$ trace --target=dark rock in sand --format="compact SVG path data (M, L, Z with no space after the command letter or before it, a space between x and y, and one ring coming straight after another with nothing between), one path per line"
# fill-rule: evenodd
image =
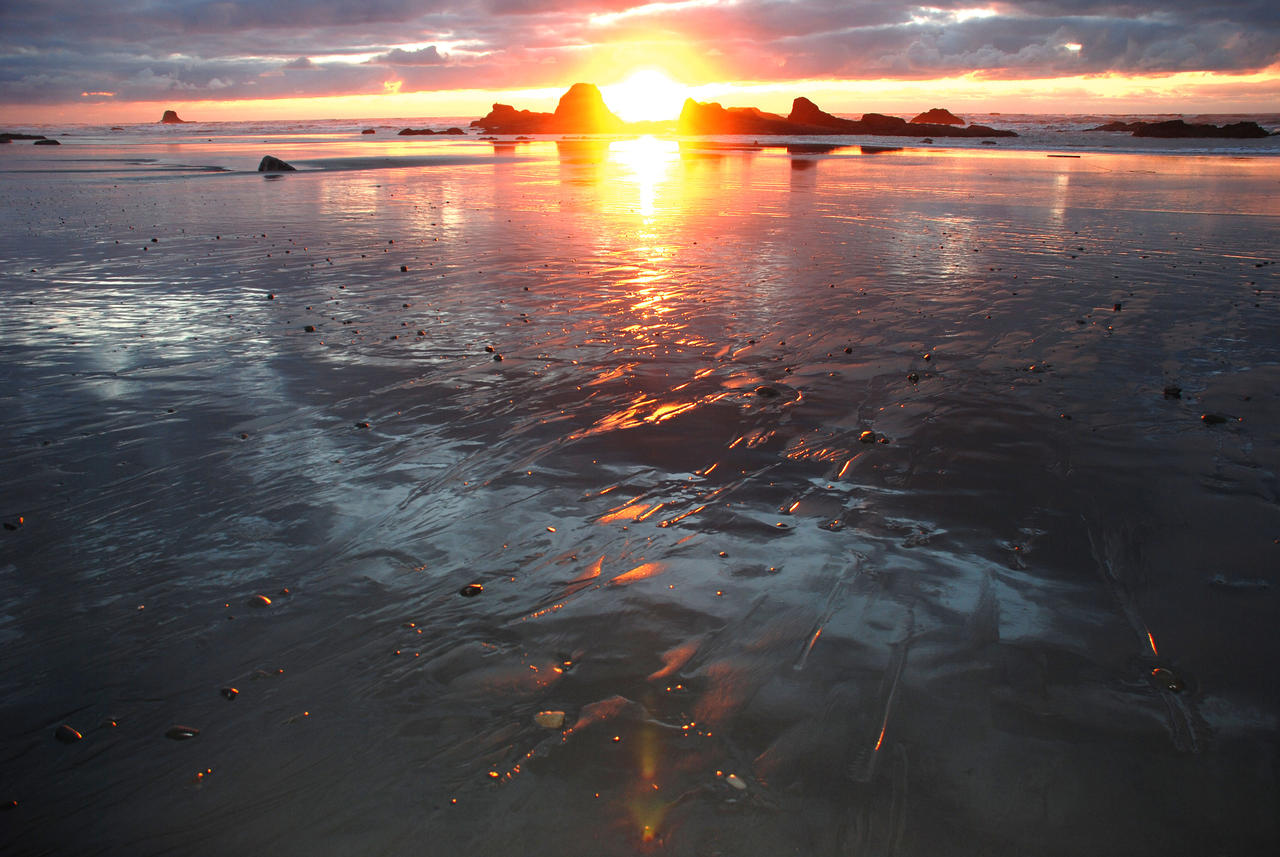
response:
M175 110L165 110L160 121L161 124L186 124L186 120L180 119Z
M1207 425L1219 425L1228 422L1228 418L1222 415L1214 413L1203 413L1201 417L1202 422Z
M1242 139L1260 138L1270 136L1269 132L1262 128L1255 122L1239 122L1221 126L1206 124L1191 124L1181 120L1168 121L1145 124L1133 131L1133 136L1151 138L1219 138Z
M375 129L362 129L361 134L367 135L371 135L376 133Z
M472 583L465 586L459 590L459 594L464 597L474 597L482 593L484 588L481 584Z
M920 124L918 123L962 126L966 124L964 121L947 110L943 108L932 108L918 115L909 121L913 124Z
M41 140L46 139L43 135L39 135L11 132L4 132L0 134L0 143L8 143L14 140Z
M296 171L295 167L273 156L267 155L262 158L257 171L262 172L271 172Z
M239 692L237 688L229 686L220 689L220 692L223 697L229 701L233 700L238 696Z
M200 730L194 727L176 725L171 727L165 732L165 737L174 740L188 740L198 736Z
M1182 390L1183 389L1175 385L1165 386L1163 390L1163 394L1165 398L1177 399L1181 399Z
M54 734L56 739L61 742L70 744L80 741L83 737L82 733L67 724L62 724L56 729Z
M42 146L55 146L60 145L60 141L53 139L41 139L35 141L33 145Z
M255 594L247 602L247 606L262 608L269 607L272 603L271 599L265 595Z

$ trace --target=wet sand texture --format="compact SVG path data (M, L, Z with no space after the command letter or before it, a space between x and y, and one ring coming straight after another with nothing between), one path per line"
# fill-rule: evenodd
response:
M0 178L0 414L0 742L0 850L7 854L828 855L1263 854L1277 846L1277 589L1280 564L1280 320L1275 160L903 151L842 158L545 143L508 160L317 173L284 148L292 174L8 173Z

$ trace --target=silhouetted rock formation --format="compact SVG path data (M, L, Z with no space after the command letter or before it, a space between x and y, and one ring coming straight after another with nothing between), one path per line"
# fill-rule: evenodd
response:
M434 131L430 129L421 129L405 128L398 132L398 136L454 136L465 135L466 133L463 129L455 127L451 127L442 131Z
M1271 134L1252 121L1234 123L1222 126L1207 124L1189 124L1182 120L1167 121L1143 124L1132 132L1134 137L1165 138L1225 138L1242 139L1267 137Z
M1117 120L1092 128L1086 130L1091 131L1116 132L1126 132L1131 133L1148 124L1148 123L1140 121L1130 122L1125 122Z
M43 146L56 146L61 144L58 140L46 138L37 140L32 145Z
M165 110L160 121L161 124L185 124L186 120L180 119L175 110Z
M361 132L362 135L371 135L376 133L376 129L369 128L367 129L363 129Z
M258 172L271 172L296 171L295 167L273 156L268 155L263 157L258 167Z
M725 108L717 103L702 103L687 99L678 121L678 132L687 135L862 135L922 137L1015 137L1015 132L976 125L960 128L942 124L910 123L901 118L872 113L864 114L860 120L844 119L825 112L806 97L794 99L791 113L786 117L752 108Z
M536 112L516 109L510 105L496 104L488 115L471 123L471 127L478 128L486 133L509 134L567 134L614 133L624 130L625 123L610 111L605 104L598 88L592 84L576 83L561 97L554 113Z
M0 135L0 144L12 142L14 140L31 140L36 141L46 139L44 135L37 135L13 132L2 132Z
M953 114L949 111L943 108L933 108L916 116L910 120L910 123L917 124L934 124L962 126L966 124L963 120Z

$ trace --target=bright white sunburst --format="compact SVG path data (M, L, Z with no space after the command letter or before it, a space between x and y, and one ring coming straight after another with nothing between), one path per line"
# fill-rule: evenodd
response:
M664 120L674 119L679 115L688 90L657 69L643 69L635 72L621 82L602 87L602 95L608 107L624 121Z

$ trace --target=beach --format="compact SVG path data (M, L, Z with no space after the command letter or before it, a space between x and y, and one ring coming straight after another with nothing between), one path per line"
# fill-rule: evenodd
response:
M201 142L190 128L182 140L0 150L0 521L0 847L6 854L881 855L1262 854L1277 846L1280 569L1280 162L1271 149L1214 154L850 145L832 152L675 139L398 142L237 136ZM295 173L254 173L266 153L296 164Z

